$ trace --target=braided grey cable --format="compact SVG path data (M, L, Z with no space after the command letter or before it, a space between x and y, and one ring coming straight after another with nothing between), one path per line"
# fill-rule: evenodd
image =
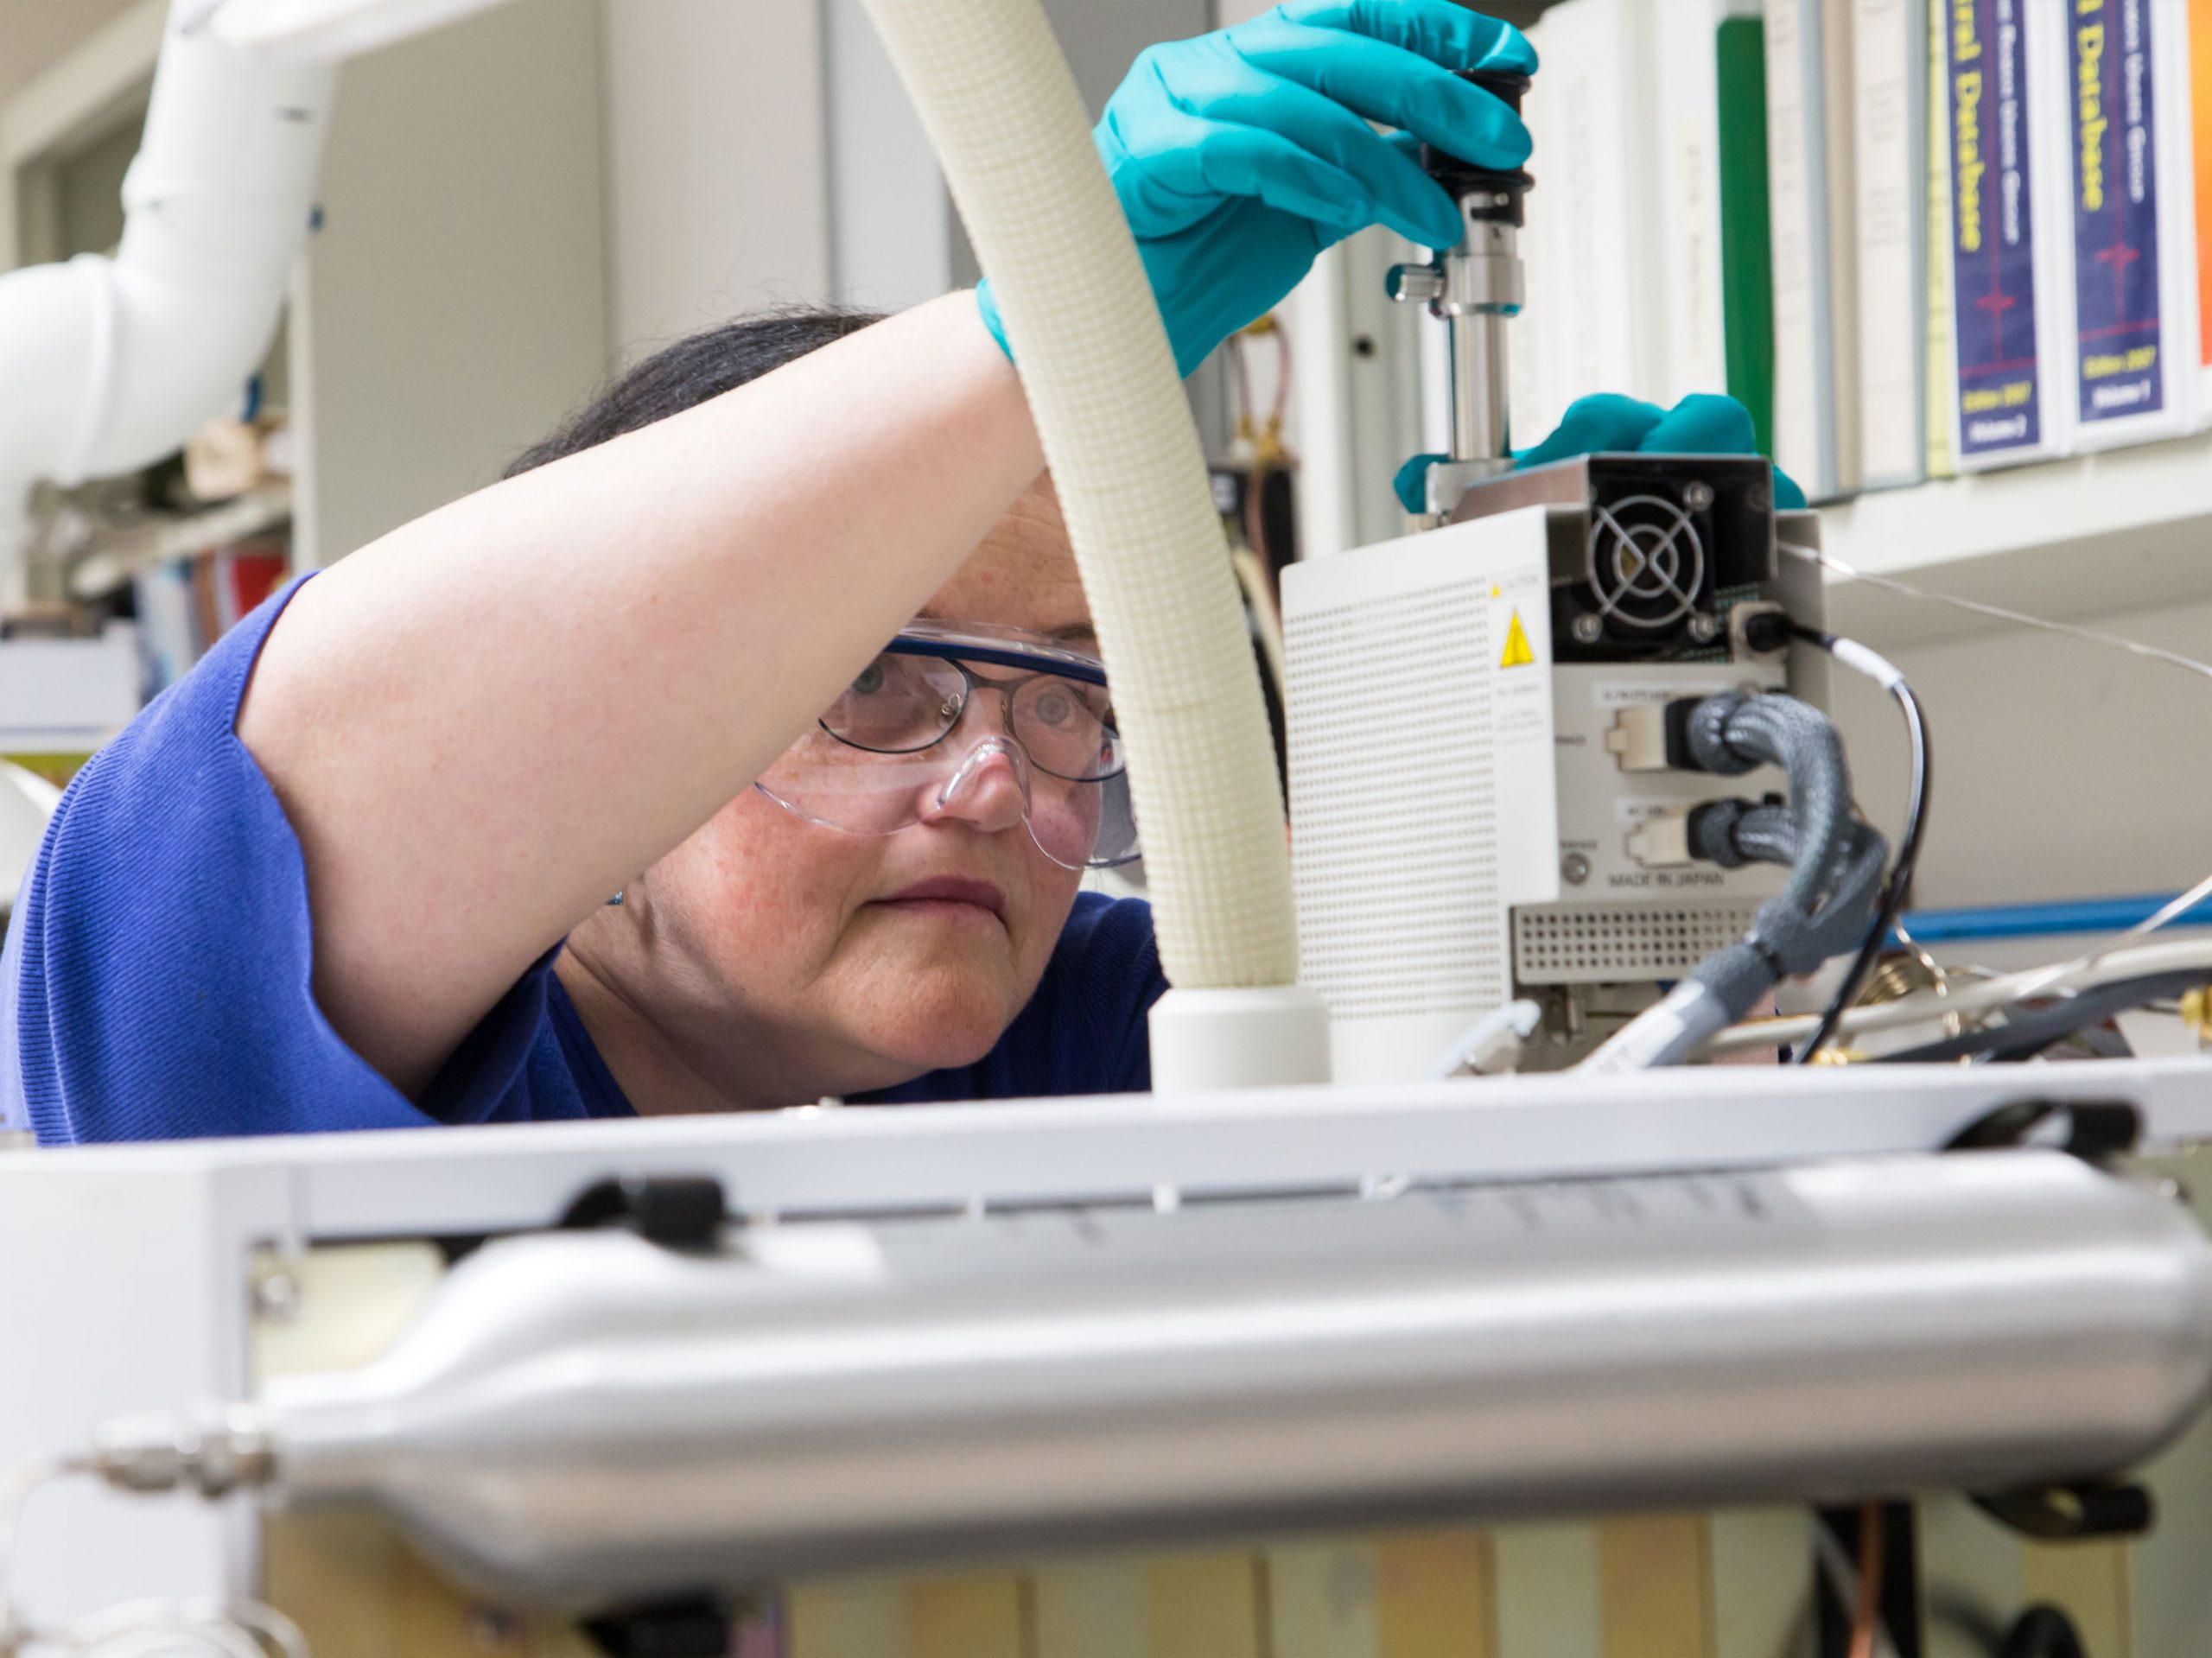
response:
M1690 839L1696 855L1729 867L1751 861L1787 862L1791 872L1783 891L1761 906L1745 938L1707 956L1657 1005L1632 1021L1582 1064L1587 1070L1636 1070L1677 1063L1712 1035L1739 1018L1783 976L1804 973L1859 941L1878 893L1888 848L1879 834L1854 817L1847 762L1835 727L1817 709L1783 694L1750 696L1731 690L1706 698L1690 709L1682 730L1689 763L1719 775L1741 775L1763 764L1779 764L1788 778L1789 804L1778 807L1720 802L1695 814Z

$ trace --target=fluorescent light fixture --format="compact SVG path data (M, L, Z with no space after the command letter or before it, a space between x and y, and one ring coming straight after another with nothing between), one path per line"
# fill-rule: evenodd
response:
M207 21L214 36L226 44L296 62L334 62L375 50L458 21L499 3L503 0L218 0Z

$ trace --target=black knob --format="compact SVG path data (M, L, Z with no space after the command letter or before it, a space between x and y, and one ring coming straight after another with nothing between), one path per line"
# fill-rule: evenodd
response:
M1422 168L1456 199L1488 194L1491 201L1471 203L1465 209L1471 218L1489 222L1509 223L1519 227L1523 222L1522 197L1535 181L1524 169L1501 170L1478 167L1424 143L1420 152ZM1526 74L1512 70L1472 69L1457 72L1459 78L1498 98L1518 114L1531 79Z
M1515 70L1472 69L1458 72L1459 77L1491 93L1508 104L1517 115L1521 111L1522 99L1532 82L1528 74Z

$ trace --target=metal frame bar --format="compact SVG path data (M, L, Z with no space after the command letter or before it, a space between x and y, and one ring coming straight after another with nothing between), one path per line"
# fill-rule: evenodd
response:
M1767 1166L1936 1147L1995 1105L2021 1098L2126 1100L2139 1108L2155 1146L2212 1138L2212 1062L2183 1059L2019 1068L1875 1067L1789 1072L1766 1065L1718 1066L1605 1078L1567 1073L1368 1089L1282 1089L1182 1097L1141 1096L931 1107L811 1108L730 1117L524 1125L69 1149L0 1158L0 1210L11 1201L13 1184L163 1172L204 1178L248 1172L280 1176L290 1195L289 1221L271 1242L477 1233L546 1225L583 1186L616 1172L714 1174L741 1215L759 1218L1134 1202L1354 1188L1368 1180L1518 1181Z

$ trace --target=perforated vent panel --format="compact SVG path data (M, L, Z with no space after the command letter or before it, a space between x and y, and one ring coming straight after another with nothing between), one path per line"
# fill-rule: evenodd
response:
M1706 904L1562 905L1522 907L1514 916L1516 977L1523 984L1582 983L1679 978L1711 953L1744 937L1757 908L1755 900Z
M1482 1010L1506 1000L1510 983L1505 918L1497 881L1497 823L1491 764L1493 683L1499 657L1484 582L1455 579L1447 584L1286 616L1289 793L1302 976L1339 1019Z

